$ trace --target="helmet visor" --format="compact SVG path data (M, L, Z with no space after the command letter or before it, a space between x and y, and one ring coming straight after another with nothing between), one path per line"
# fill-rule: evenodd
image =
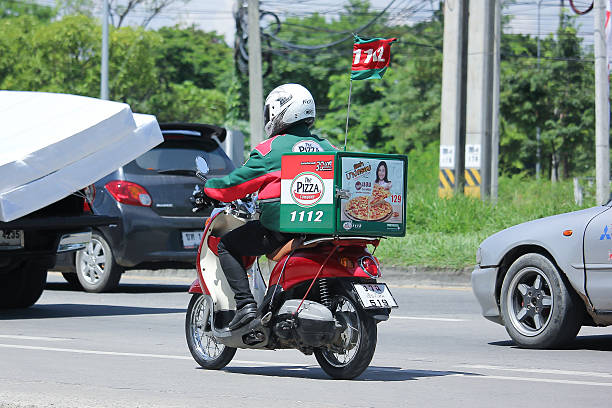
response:
M270 108L268 104L266 104L264 108L264 125L268 123L270 120Z

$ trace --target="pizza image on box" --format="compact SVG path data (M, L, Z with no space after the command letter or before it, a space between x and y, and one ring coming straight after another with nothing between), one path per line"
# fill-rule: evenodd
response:
M392 208L391 204L385 201L374 201L374 205L373 203L372 196L360 196L352 198L348 201L344 209L345 214L350 218L361 221L382 221L389 218L392 214Z
M384 200L389 197L391 195L389 191L380 185L378 184L374 184L373 189L372 195L370 200L371 204L376 204Z

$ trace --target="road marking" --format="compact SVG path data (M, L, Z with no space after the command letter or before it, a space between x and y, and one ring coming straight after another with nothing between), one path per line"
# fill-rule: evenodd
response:
M553 383L559 384L582 385L597 386L608 387L612 387L612 383L593 382L587 381L568 380L558 379L541 378L523 377L499 376L492 375L470 374L452 374L447 377L457 377L477 379L493 379L497 380L520 381L532 382Z
M107 355L116 356L142 357L153 358L181 360L192 360L192 357L187 356L141 353L117 352L93 350L73 349L33 346L6 344L0 344L0 348L7 348L44 351L65 352L81 354ZM455 377L475 379L489 379L515 381L551 383L562 384L612 387L612 382L608 383L584 381L542 378L502 376L479 374L472 374L456 373L458 374L440 375L440 377ZM239 364L246 364L270 366L286 366L300 368L307 368L312 366L308 364L304 364L281 362L266 362L254 361L236 360L232 363ZM395 371L395 369L391 369L372 367L372 371ZM587 374L583 372L577 372L557 370L551 370L567 373L578 373ZM494 366L459 366L462 367L470 367L474 368L479 367L496 367ZM588 373L591 374L605 374L603 373Z
M48 341L68 341L73 339L54 337L38 337L34 336L16 335L4 335L0 334L0 338L16 339L23 340L27 340Z
M178 282L182 282L186 285L189 285L191 283L197 278L194 271L194 276L178 276L156 275L140 275L136 274L132 275L128 274L124 274L121 278L122 282L127 279L128 280L161 281ZM62 276L60 272L49 272L49 275L56 277L61 278ZM61 282L53 282L56 283L63 283Z
M470 291L472 290L470 286L440 286L430 285L408 284L399 284L387 283L387 286L391 288L414 289L429 290L433 290L456 291Z
M592 372L566 370L548 369L526 368L515 368L498 366L484 365L459 365L455 367L474 369L481 369L505 371L516 372L534 373L545 374L561 375L574 376L583 376L605 378L612 378L612 373Z
M188 356L167 355L159 354L136 353L90 350L76 349L58 348L50 347L4 344L0 344L0 348L12 348L30 350L50 351L59 352L65 352L81 354L109 355L118 356L145 357L167 359L192 360L192 358Z
M186 360L192 360L191 356L170 355L142 353L120 352L94 350L76 349L35 346L18 345L10 344L0 344L0 348L9 348L29 350L49 351L58 352L64 352L80 354L107 355L116 356L137 357L141 357L165 359ZM270 362L256 361L234 360L231 363L243 364L247 364L269 366L283 366L308 367L308 364L303 364L283 362Z
M131 274L129 272L121 276L122 281L127 280L160 281L181 282L187 285L191 284L197 277L194 271L194 276L184 276L180 275L176 276L159 275ZM457 291L470 291L472 290L470 286L440 286L430 285L408 284L396 284L387 282L388 287L392 288L432 290ZM61 272L50 271L49 274L55 277L63 279ZM53 282L56 283L63 283L61 282Z
M394 319L415 320L435 321L450 322L461 322L466 321L465 319L449 318L424 317L402 316L390 316L390 319Z

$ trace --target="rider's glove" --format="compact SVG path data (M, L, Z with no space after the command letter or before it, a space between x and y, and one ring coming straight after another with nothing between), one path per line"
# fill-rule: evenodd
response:
M196 212L208 207L213 207L219 205L218 201L209 197L205 194L203 190L199 190L193 194L190 198L190 202L192 203L193 208L193 212Z

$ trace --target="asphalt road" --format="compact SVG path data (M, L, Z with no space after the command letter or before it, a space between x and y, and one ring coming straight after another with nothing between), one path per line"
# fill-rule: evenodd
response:
M0 312L0 407L289 407L395 407L399 406L442 407L541 406L570 407L574 406L609 407L612 390L612 328L584 328L568 350L525 350L514 347L503 328L482 318L477 304L469 288L422 288L391 286L400 307L389 321L379 325L378 347L370 368L355 381L331 381L316 364L315 358L295 351L238 351L233 362L223 371L203 371L191 358L184 339L184 315L189 296L186 292L190 279L178 277L124 277L118 293L90 294L70 290L59 275L51 273L47 289L38 304L28 310Z

